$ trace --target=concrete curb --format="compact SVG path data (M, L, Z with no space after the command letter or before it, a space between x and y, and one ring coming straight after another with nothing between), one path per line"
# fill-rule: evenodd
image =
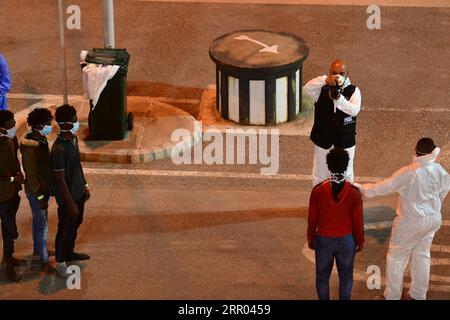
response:
M87 147L80 146L81 160L83 161L102 162L125 163L144 163L171 157L172 150L177 147L180 153L182 149L184 152L190 150L201 138L201 131L193 125L196 119L184 111L166 103L158 102L154 102L160 107L167 109L170 113L174 114L183 119L184 124L182 128L187 129L191 133L192 139L185 145L181 142L174 142L168 141L150 148L137 148L133 149L129 148L118 148L111 152L98 152L89 150ZM180 128L178 127L174 127L173 130Z
M275 125L242 125L229 120L223 119L216 110L216 89L215 85L208 85L201 96L199 117L203 122L203 131L210 129L216 129L223 133L228 129L279 129L280 136L302 136L309 137L313 125L314 115L314 105L312 101L309 97L305 96L302 97L302 111L295 120Z
M141 97L128 97L132 100L138 100L156 104L158 107L166 109L168 114L175 116L181 120L181 127L189 131L191 135L192 139L188 141L175 142L169 141L160 144L150 148L116 148L107 152L100 150L93 150L88 147L82 142L80 144L80 153L82 161L102 162L123 163L140 163L153 161L171 157L172 151L177 152L184 152L188 151L197 143L201 141L202 133L200 128L194 125L196 119L186 112L167 103L162 102L165 98ZM21 140L27 131L27 117L29 112L36 107L48 108L53 111L62 103L61 99L44 100L44 101L38 102L23 110L15 114L16 124L18 131L18 138ZM69 102L76 108L80 118L80 123L85 124L87 120L85 107L88 106L88 99L81 99L77 98ZM180 128L180 124L172 129L174 130ZM48 137L51 144L52 142L52 137Z

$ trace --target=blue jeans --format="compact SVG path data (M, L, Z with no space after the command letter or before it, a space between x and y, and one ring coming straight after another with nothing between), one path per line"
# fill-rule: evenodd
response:
M316 276L316 288L318 296L320 300L329 300L329 280L335 260L336 262L339 278L339 300L350 300L353 286L353 272L356 243L353 235L348 235L343 237L326 237L316 236L315 239Z
M34 248L34 252L38 253L42 263L45 263L49 261L47 246L48 222L48 210L42 210L39 205L39 202L36 197L32 194L27 193L27 197L29 201L32 212L33 234Z

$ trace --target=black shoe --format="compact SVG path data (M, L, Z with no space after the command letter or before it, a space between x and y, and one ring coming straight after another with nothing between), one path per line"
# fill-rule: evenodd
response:
M14 260L18 260L16 259L15 259L11 256L5 256L4 259L6 266L6 274L8 279L12 282L20 282L21 279L17 274L14 268L15 268L15 264Z
M13 267L16 267L21 265L25 265L27 264L26 260L18 259L17 259L12 256L3 256L2 265L3 267L7 266L8 263L12 264Z
M82 253L78 253L74 252L69 257L68 261L78 261L89 260L90 258L90 256L86 254Z

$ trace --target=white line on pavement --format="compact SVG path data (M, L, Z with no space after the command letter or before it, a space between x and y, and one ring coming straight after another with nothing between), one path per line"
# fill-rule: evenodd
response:
M13 93L6 96L10 99L39 100L52 100L50 101L58 100L62 100L62 95L42 94L35 94L17 93ZM129 99L134 100L157 100L162 102L171 103L178 103L197 104L201 102L197 99L176 98L164 97L158 97L136 96L128 96ZM87 98L83 95L68 95L69 100L87 100Z
M157 176L182 177L193 177L216 178L248 179L279 180L287 180L310 181L312 180L311 175L293 174L262 175L259 173L240 173L236 172L192 171L155 170L124 169L89 168L84 169L85 174L100 175L112 175ZM380 177L360 177L355 179L356 181L363 182L376 182L384 179Z
M365 223L364 226L364 230L368 230L381 229L390 228L392 225L392 221L382 221L378 222L370 223Z
M411 113L430 112L442 113L449 112L450 108L419 108L407 109L393 108L379 107L381 108L363 106L362 110L372 111L393 112L407 112ZM62 95L42 94L13 93L11 93L6 96L10 99L26 99L57 100L62 99ZM128 98L133 99L146 99L148 98L158 100L169 103L199 103L199 100L195 99L172 98L162 97L131 96L128 96ZM69 95L69 100L82 100L87 98L82 95Z
M419 108L409 109L391 108L379 107L381 108L375 107L377 108L371 107L364 107L360 108L364 111L372 111L393 112L401 112L403 113L408 112L412 113L429 112L445 113L450 111L450 108Z
M62 97L61 95L41 94L37 94L17 93L10 93L6 96L10 99L31 99L52 100L56 100L61 99L62 101ZM69 95L68 97L70 100L75 99L73 100L84 99L86 98L82 95Z
M365 6L376 4L380 6L390 6L413 7L449 7L450 5L449 0L426 0L428 1L420 0L376 0L378 1L370 0L136 0L134 1L147 2L176 2L199 3L212 3L235 4L282 4L289 5L295 4L318 5L325 5L329 6L334 5L342 5Z

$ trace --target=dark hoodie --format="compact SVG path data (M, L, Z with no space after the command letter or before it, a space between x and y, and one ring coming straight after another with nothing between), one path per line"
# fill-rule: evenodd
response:
M25 173L25 189L26 193L30 193L36 196L44 195L49 196L52 182L52 174L50 160L50 154L47 139L44 137L38 141L31 133L28 133L21 143L20 149L22 154L22 162Z

